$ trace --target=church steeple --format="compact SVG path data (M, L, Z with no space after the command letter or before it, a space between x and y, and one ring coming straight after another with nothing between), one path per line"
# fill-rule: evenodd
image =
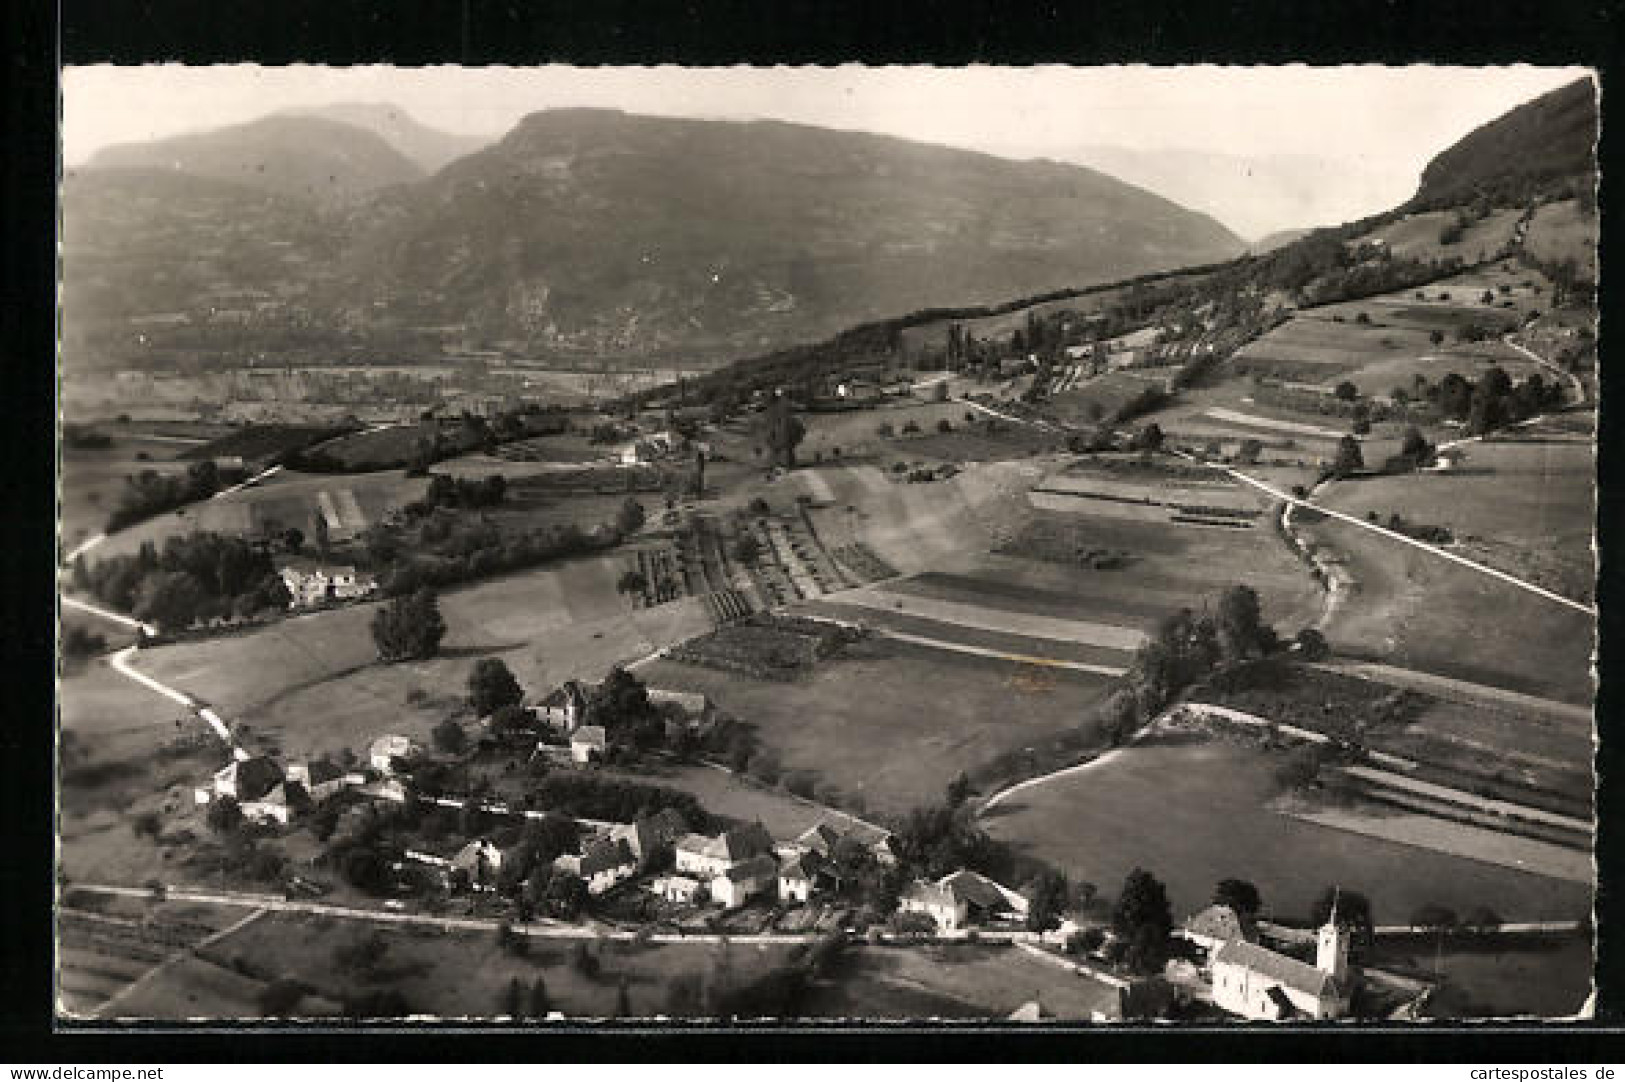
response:
M1348 962L1351 934L1347 928L1339 924L1337 917L1337 906L1340 891L1334 888L1333 903L1326 922L1318 931L1316 965L1318 969L1331 975L1341 983L1348 977Z

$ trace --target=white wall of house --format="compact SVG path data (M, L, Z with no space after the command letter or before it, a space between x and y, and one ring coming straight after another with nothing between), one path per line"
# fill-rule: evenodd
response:
M778 881L778 893L781 900L805 903L809 899L811 891L811 884L809 880L800 878L788 879L781 877Z

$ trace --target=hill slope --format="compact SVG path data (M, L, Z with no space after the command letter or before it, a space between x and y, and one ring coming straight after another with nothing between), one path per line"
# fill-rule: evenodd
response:
M1587 175L1595 168L1594 144L1597 137L1597 107L1595 86L1589 77L1550 92L1477 129L1433 158L1424 170L1413 204L1427 208L1468 201L1476 192L1509 202L1523 202L1529 191L1555 181Z
M385 187L420 180L425 171L373 131L331 119L302 116L272 116L240 125L148 143L113 146L100 151L79 171L87 173L107 170L164 171L241 184L282 196L306 199L319 204L343 204Z
M931 305L974 302L1225 258L1240 253L1244 243L1214 220L1088 169L1048 162L1020 162L877 136L778 123L676 120L583 109L533 113L498 144L458 161L424 183L387 194L370 208L349 261L357 308L412 324L466 323L472 338L521 344L525 349L647 354L736 352L793 341L869 319Z
M325 106L286 110L283 115L316 117L347 124L373 132L414 163L426 174L433 174L453 160L481 149L488 141L476 137L452 133L424 125L398 107L387 103L363 102L344 102Z

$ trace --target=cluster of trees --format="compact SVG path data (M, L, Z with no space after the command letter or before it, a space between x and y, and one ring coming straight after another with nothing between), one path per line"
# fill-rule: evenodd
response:
M1105 732L1117 744L1170 704L1179 692L1222 666L1228 666L1271 653L1279 647L1279 639L1273 628L1263 622L1258 594L1250 586L1238 585L1227 588L1220 596L1215 612L1197 614L1185 607L1160 622L1139 649L1122 685L1104 704Z
M176 509L190 503L209 498L220 490L224 482L223 474L212 461L202 461L189 466L184 473L167 474L148 469L127 477L119 498L105 525L106 533L112 533L128 526Z
M446 626L434 592L426 588L420 588L409 595L395 597L376 611L371 624L371 631L380 659L386 662L426 659L435 656L446 631Z
M530 568L558 559L600 551L620 543L623 535L615 525L605 524L588 531L572 523L538 528L525 533L507 534L489 521L458 522L430 520L422 525L419 541L426 536L440 538L431 543L436 551L408 553L397 533L381 525L369 528L363 537L372 566L381 568L378 575L380 590L387 596L401 596L425 587L441 588L512 571Z
M537 805L570 816L629 823L671 807L681 813L693 831L707 832L713 824L713 818L692 794L684 791L596 774L572 771L549 773L535 784L531 792Z
M480 509L498 506L503 503L507 489L506 479L500 474L492 474L482 479L454 477L442 474L431 476L424 498L407 505L405 511L410 515L421 516L436 508L465 509Z
M1532 373L1520 381L1514 382L1504 369L1494 365L1477 382L1454 372L1448 373L1435 385L1421 378L1415 385L1419 394L1437 407L1443 417L1464 422L1469 434L1480 434L1524 420L1561 405L1563 392L1559 383L1546 381L1540 373Z
M244 540L207 532L167 538L161 550L145 541L134 555L108 557L92 565L82 556L75 560L71 575L75 587L88 592L113 609L132 612L138 619L156 624L162 631L175 631L215 619L246 619L268 610L283 611L291 598L267 554Z

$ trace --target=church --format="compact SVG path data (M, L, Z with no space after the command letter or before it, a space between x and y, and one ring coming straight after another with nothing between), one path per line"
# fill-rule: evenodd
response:
M1344 1017L1349 1011L1352 983L1349 965L1350 929L1337 924L1335 910L1318 932L1316 962L1312 965L1240 938L1226 940L1210 957L1213 1002L1222 1009L1249 1019L1277 1021L1291 1019L1323 1020Z

